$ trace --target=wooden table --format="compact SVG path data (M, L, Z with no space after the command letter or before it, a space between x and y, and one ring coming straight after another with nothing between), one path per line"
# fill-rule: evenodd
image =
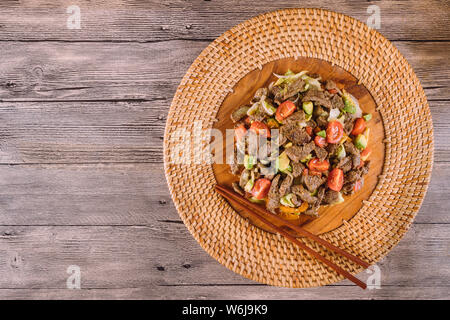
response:
M79 0L65 1L0 1L0 298L87 298L220 299L409 298L448 299L450 290L449 240L450 174L450 111L449 104L450 10L448 1L317 1L305 3L298 1L209 1ZM381 32L395 44L413 66L426 92L433 116L435 135L435 160L431 186L412 228L398 246L378 264L381 269L381 289L362 291L347 281L320 288L306 289L290 289L265 286L248 280L226 269L203 251L182 223L170 199L162 165L162 142L166 116L173 94L184 73L196 57L212 40L231 27L257 14L285 7L314 6L342 12L365 22L369 16L367 7L375 3L381 10ZM68 4L77 4L81 10L81 29L67 29ZM68 290L66 284L70 265L79 266L81 271L81 290ZM365 280L370 275L364 272L357 276Z

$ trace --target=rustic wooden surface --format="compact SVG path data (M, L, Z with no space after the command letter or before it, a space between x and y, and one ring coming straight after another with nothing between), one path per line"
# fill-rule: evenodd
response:
M450 111L449 107L450 9L447 1L317 1L305 4L298 1L258 1L258 6L246 1L181 1L120 1L77 1L23 0L0 1L0 298L102 298L225 299L406 298L449 299L450 283L450 228L448 214L450 187ZM397 247L379 263L382 272L381 289L362 291L347 281L320 288L296 290L264 286L250 281L228 270L207 255L195 241L181 222L169 196L162 165L162 138L168 108L179 81L196 56L216 37L234 25L260 13L285 7L312 6L339 11L365 22L369 15L366 10L373 3L381 8L381 32L397 46L416 71L426 92L432 112L435 132L435 161L431 184L423 205L411 229ZM81 7L81 30L66 29L66 7L75 3ZM70 264L81 267L81 290L66 289L67 268ZM358 277L367 280L368 274L362 272Z

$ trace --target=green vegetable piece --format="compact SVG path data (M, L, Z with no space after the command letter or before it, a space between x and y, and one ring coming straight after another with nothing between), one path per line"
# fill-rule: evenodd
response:
M342 96L344 104L344 111L349 112L347 113L355 114L356 112L356 106L353 100L345 90L342 91Z
M324 130L322 130L318 132L317 135L321 137L326 138L326 131Z
M253 188L254 184L254 180L252 179L250 179L246 184L244 188L245 191L250 193Z
M363 117L365 121L368 121L372 119L372 114L368 113L370 114L365 114Z
M355 145L357 148L362 150L366 148L367 146L367 139L363 134L359 134L356 138L355 141Z
M310 101L305 101L304 103L303 101L302 107L306 114L308 115L312 115L313 111L313 103Z
M270 116L271 116L276 113L276 108L271 104L266 101L266 100L262 100L264 101L261 101L261 105L265 113L266 113Z
M290 165L290 160L287 155L286 152L284 152L280 154L276 161L276 166L279 171L284 172L289 171ZM291 169L292 171L292 168Z
M293 194L291 193L285 196L280 199L280 204L284 205L285 206L294 208L295 206L292 201L292 198Z
M250 201L254 203L261 204L265 203L266 202L262 199L258 199L254 197L250 197L249 200Z
M315 190L313 190L315 191L311 193L310 192L311 196L316 196L318 193L318 189L317 189Z
M345 147L342 145L340 145L337 150L336 153L337 158L341 159L345 157L346 156Z
M244 158L244 167L249 170L253 168L253 167L256 163L256 158L250 155L245 155Z

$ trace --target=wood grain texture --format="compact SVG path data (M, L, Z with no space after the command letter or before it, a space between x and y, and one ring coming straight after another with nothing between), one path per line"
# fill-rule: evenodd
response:
M346 281L322 288L295 290L263 286L240 277L219 264L201 249L183 225L170 199L162 167L162 137L169 104L179 82L191 63L210 42L229 28L257 14L281 8L303 6L297 1L259 1L257 6L247 1L232 0L216 1L150 0L76 1L81 8L82 27L79 31L66 29L67 7L74 1L23 0L0 1L0 298L67 299L133 298L174 299L362 299L401 298L449 299L449 234L448 201L450 173L449 44L449 5L447 1L316 1L307 5L342 12L365 22L368 18L367 7L372 3L381 7L381 33L393 42L411 64L419 77L429 100L435 129L435 163L428 193L412 228L396 248L379 264L382 271L382 289L363 292ZM82 269L82 290L65 290L66 270L69 264L78 264ZM368 275L363 273L357 276L364 280Z
M67 13L65 8L75 3L69 0L52 1L48 0L24 0L19 3L14 1L1 1L0 8L1 33L0 40L36 40L91 41L105 40L112 41L154 41L172 39L214 39L233 26L259 14L285 8L309 7L322 8L346 14L366 23L370 15L366 10L372 3L380 7L381 17L381 32L390 39L435 40L449 40L448 28L449 20L449 2L437 0L422 1L418 0L386 1L375 1L371 2L359 0L346 1L342 0L333 1L317 0L313 2L303 3L298 1L286 0L273 1L269 0L259 0L256 5L250 1L234 0L219 1L183 0L160 1L156 0L136 0L132 1L120 0L102 0L98 1L80 0L75 2L80 7L82 16L81 29L73 31L66 28Z
M68 101L142 99L146 100L165 99L170 101L182 77L199 53L208 45L211 41L183 41L178 40L153 43L80 43L36 42L0 42L1 57L0 62L0 101ZM450 76L449 68L443 68L449 61L450 42L415 42L395 41L395 45L404 55L419 77L429 99L450 99L448 80Z

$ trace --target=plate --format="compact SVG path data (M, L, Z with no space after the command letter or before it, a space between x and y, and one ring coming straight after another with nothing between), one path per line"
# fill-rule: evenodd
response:
M318 9L286 9L257 16L229 30L209 45L193 63L182 80L170 107L164 138L164 166L170 192L180 216L193 236L210 255L228 268L250 279L266 284L288 287L309 287L325 285L342 280L340 276L280 236L257 226L237 213L213 188L216 183L229 181L223 166L199 160L209 141L197 143L196 134L199 127L206 129L217 128L222 130L228 126L226 118L227 110L236 106L270 78L272 70L281 72L291 66L297 71L304 69L322 76L344 81L350 92L358 97L364 111L374 111L373 124L377 129L369 144L377 149L370 158L376 161L363 191L334 209L326 209L316 221L303 221L305 227L327 240L373 264L380 260L399 242L411 225L421 205L429 183L433 161L433 130L430 110L422 87L412 68L396 48L379 33L353 18L334 12ZM361 267L317 245L308 239L299 239L351 273L361 272ZM188 161L177 163L176 158L182 155L187 156Z

